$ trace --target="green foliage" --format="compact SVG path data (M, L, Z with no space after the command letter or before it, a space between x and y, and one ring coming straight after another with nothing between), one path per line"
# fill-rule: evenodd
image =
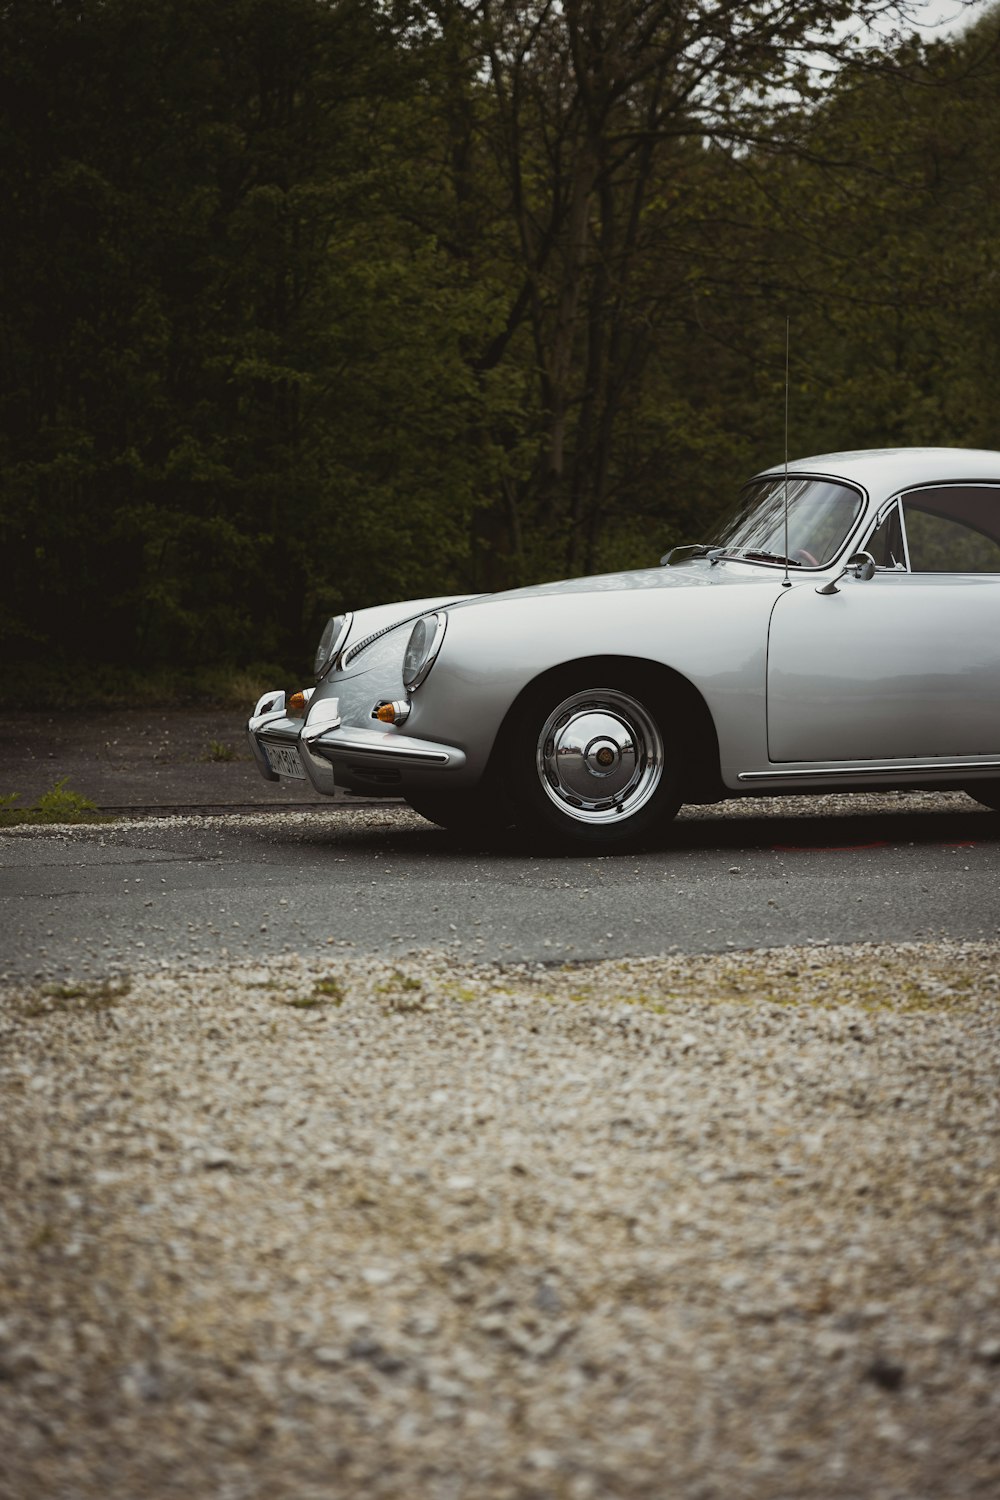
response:
M83 820L89 814L97 811L96 803L67 787L66 783L68 778L63 777L56 782L52 789L41 795L31 809L38 814L37 821L50 822L71 822Z
M347 993L341 981L331 976L327 976L316 981L310 993L295 996L287 1002L290 1007L303 1010L311 1010L330 1005L339 1008L347 997Z
M154 677L270 660L301 671L327 614L395 597L514 584L563 572L654 562L671 543L699 539L746 475L781 456L785 317L792 318L791 436L795 453L911 441L994 445L997 428L997 13L954 42L844 59L837 23L888 10L888 0L693 8L680 26L675 4L532 9L488 0L387 7L378 0L119 0L69 8L57 0L9 0L0 13L0 189L5 207L0 284L0 630L7 662L54 672L69 693L81 663ZM797 61L828 55L837 70L820 81Z
M717 276L701 302L703 324L716 344L738 352L738 366L748 378L729 415L762 434L766 406L779 415L785 314L791 317L791 443L795 453L912 443L996 447L997 300L995 257L999 209L990 185L996 173L1000 13L995 11L959 40L947 45L901 47L891 56L846 69L823 102L796 120L797 152L739 155L722 162L719 191L734 217L734 233L720 250L727 266L745 265L748 286L739 297ZM772 458L778 458L780 435L774 423Z
M209 741L207 749L203 757L207 761L224 763L233 762L241 758L239 753L232 745L212 739Z
M21 797L17 793L0 795L0 827L27 823L44 824L62 824L101 821L102 817L94 802L66 786L67 778L63 777L49 790L28 807L21 809L16 806Z
M25 997L20 1003L20 1012L27 1018L38 1018L59 1015L101 1014L111 1009L131 992L132 982L127 975L70 983L54 983L43 986L40 992Z
M245 712L261 693L284 679L285 669L275 663L253 662L239 669L216 664L199 667L111 667L97 663L73 664L69 659L50 658L38 663L11 663L0 682L0 708L23 708L33 704L58 703L60 710L76 710L208 706ZM304 652L300 667L304 670L311 653Z

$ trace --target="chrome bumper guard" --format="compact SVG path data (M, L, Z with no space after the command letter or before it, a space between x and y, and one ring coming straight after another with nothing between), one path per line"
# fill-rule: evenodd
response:
M267 742L297 749L307 776L317 792L332 796L336 789L335 765L347 759L363 765L388 765L403 771L436 768L461 769L467 761L462 749L404 735L394 728L341 727L338 699L325 699L309 707L305 721L286 715L284 691L276 690L261 697L247 725L249 742L257 767L264 779L273 782L282 779L272 770L263 747Z

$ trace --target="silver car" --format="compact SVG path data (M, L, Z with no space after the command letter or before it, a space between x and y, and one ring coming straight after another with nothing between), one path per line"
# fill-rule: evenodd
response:
M315 661L316 685L288 697L280 689L261 696L247 729L263 777L307 779L318 791L397 795L435 823L479 830L509 821L562 844L613 849L647 838L685 802L830 789L961 788L986 805L1000 810L1000 452L917 448L835 453L772 468L750 480L730 517L700 544L674 549L655 567L475 596L421 599L338 615L324 629Z

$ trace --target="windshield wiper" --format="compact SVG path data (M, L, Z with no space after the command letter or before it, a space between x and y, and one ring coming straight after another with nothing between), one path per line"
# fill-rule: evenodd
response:
M725 549L707 544L692 544L673 547L661 557L660 562L661 566L667 566L675 555L681 553L687 553L693 558L708 557L713 564L723 555Z
M763 551L748 551L733 555L744 560L769 562L781 564L791 567L802 567L801 561L794 559L790 559L785 556Z

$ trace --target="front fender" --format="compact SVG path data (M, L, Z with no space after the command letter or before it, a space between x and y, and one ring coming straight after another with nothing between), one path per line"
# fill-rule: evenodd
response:
M439 658L424 684L414 694L406 732L464 747L469 777L475 780L484 772L500 728L516 699L540 675L571 662L610 657L665 668L691 685L707 706L718 738L723 776L728 782L727 765L740 770L765 743L765 687L768 620L778 583L764 582L744 588L641 591L630 593L570 595L550 594L490 599L449 610L448 628Z

